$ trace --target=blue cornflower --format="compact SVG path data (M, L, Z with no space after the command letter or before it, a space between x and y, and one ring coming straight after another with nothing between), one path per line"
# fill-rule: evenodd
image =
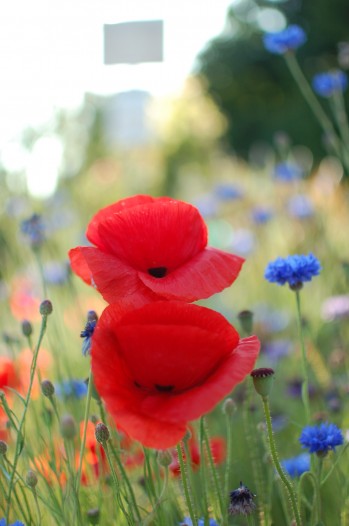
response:
M277 363L280 359L290 354L292 347L292 342L287 339L279 338L274 340L264 343L261 350L262 354L266 354L268 359L272 365Z
M273 212L269 209L265 207L260 206L256 206L252 211L251 216L252 214L252 219L255 224L264 224L268 222L272 217L273 216Z
M192 520L189 517L185 517L183 521L180 524L180 526L193 526ZM213 519L209 519L209 526L219 526L217 522ZM198 519L197 526L204 526L204 519Z
M73 379L71 380L65 380L60 383L55 385L55 392L58 398L75 398L80 399L87 395L87 386L84 380Z
M85 328L80 334L80 337L83 338L82 350L82 354L85 356L90 355L91 350L92 336L94 332L98 318L96 312L92 310L88 312L87 321Z
M310 453L316 453L320 456L325 456L329 450L334 450L336 446L343 444L344 438L341 430L334 424L325 422L319 425L310 426L306 426L303 430L299 438L299 440L303 448L308 448Z
M282 466L289 476L294 477L301 476L305 472L310 470L310 455L307 453L303 453L299 455L281 461Z
M312 216L314 212L314 208L312 203L310 199L305 195L299 194L301 195L296 195L290 198L287 205L288 211L290 215L296 218L300 219L304 219L308 218Z
M330 97L336 93L342 92L347 88L348 82L347 76L340 70L334 70L318 74L313 77L312 84L314 91L319 95L326 98Z
M33 214L31 217L21 222L21 232L26 236L30 243L31 247L35 249L40 247L43 243L45 239L45 227L42 218L39 214Z
M302 45L306 42L306 35L304 31L300 26L296 25L291 25L281 31L270 33L266 33L263 37L263 43L266 50L272 53L277 54L283 54L291 50L296 49Z
M16 521L10 525L8 526L25 526L23 522L20 521ZM0 526L7 526L7 523L5 518L1 519L0 520Z
M243 197L243 193L242 189L238 186L234 184L230 183L221 183L216 185L214 192L217 197L223 201L236 200L237 200Z
M312 253L305 255L291 255L285 258L278 257L276 260L269 263L266 268L264 276L269 282L274 282L281 286L288 282L291 289L296 290L302 287L303 282L311 281L312 277L318 275L321 269L320 262Z
M296 164L288 162L281 162L276 164L274 168L274 178L280 181L285 182L290 182L301 178L302 174L302 169Z
M45 264L43 270L46 283L57 286L65 284L68 278L70 269L70 265L66 262L51 261Z

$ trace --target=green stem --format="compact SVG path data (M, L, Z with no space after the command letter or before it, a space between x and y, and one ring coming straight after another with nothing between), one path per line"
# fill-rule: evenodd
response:
M181 477L186 501L190 517L193 525L197 525L197 518L196 518L192 504L188 483L186 467L184 461L181 443L176 445L177 451L180 468L181 473Z
M134 522L126 510L121 496L120 485L117 475L114 468L109 449L107 441L103 445L109 465L111 471L114 484L114 488L117 502L127 521L127 525L133 526Z
M330 469L320 484L321 486L325 484L329 477L331 476L345 451L347 450L349 446L349 441L343 448L338 456L336 460L332 465Z
M33 251L35 256L39 271L41 281L43 290L43 297L46 298L47 296L47 289L43 265L40 253L40 249L34 249Z
M80 452L79 463L76 481L76 492L78 496L79 494L81 480L81 476L83 460L84 453L86 441L87 430L88 420L90 408L92 389L92 370L90 369L88 381L88 386L86 402L85 407L84 422L83 435L80 448Z
M222 518L223 526L227 523L227 509L223 500L222 495L222 490L221 485L218 479L217 472L211 450L210 443L206 427L205 422L203 427L204 431L204 439L205 443L210 467L213 477L215 487L215 491L218 498L219 503L221 510L221 514Z
M227 440L227 454L225 471L224 494L224 498L228 498L230 486L230 476L232 460L233 435L232 430L231 414L226 414Z
M271 417L269 405L269 400L267 396L261 398L262 399L266 422L267 426L268 438L270 449L271 456L276 470L287 491L288 495L290 499L291 505L293 512L295 521L297 526L301 526L301 520L299 510L297 504L296 498L292 484L288 479L286 475L283 470L279 461L273 434Z
M13 463L13 469L10 477L8 494L6 499L7 503L6 516L6 522L9 522L9 518L11 502L11 498L13 489L14 481L17 465L23 444L23 438L22 433L24 426L27 412L29 405L32 388L35 375L36 368L39 350L46 330L47 322L47 315L43 315L39 337L34 353L31 365L30 374L30 378L29 385L25 401L24 409L21 420L19 423L15 448L15 455Z
M299 335L301 346L302 369L303 373L302 392L302 399L304 407L306 420L306 424L309 425L310 423L310 410L309 391L308 368L303 329L301 312L300 295L299 289L294 292L296 296L297 314L298 325L299 331Z
M339 158L341 158L341 147L340 142L332 123L323 109L317 98L314 94L298 63L294 53L290 52L284 54L285 61L293 77L314 115L319 122L324 132L330 137L331 141L330 143L334 151Z
M200 457L201 461L200 464L200 468L202 483L203 506L204 512L204 526L209 526L209 514L208 509L207 492L206 479L207 481L206 472L206 466L204 452L204 419L202 416L200 419L200 433L199 437L200 441Z

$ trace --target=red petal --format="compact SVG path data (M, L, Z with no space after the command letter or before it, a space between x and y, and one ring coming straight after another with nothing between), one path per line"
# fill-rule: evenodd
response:
M153 202L157 199L147 195L136 195L134 196L120 200L113 204L103 208L96 213L92 218L88 226L87 230L86 235L89 241L94 244L100 248L104 247L103 239L100 238L98 231L99 224L106 219L115 213L140 205Z
M176 299L190 302L209 297L212 295L221 291L232 284L237 277L245 260L239 256L222 251L211 247L207 247L194 258L176 270L170 273L165 277L160 279L154 278L148 274L144 273L139 273L139 277L145 285L155 293L160 295L168 299Z
M83 281L89 285L92 285L92 274L84 256L83 250L88 247L76 247L78 248L71 249L68 253L70 259L71 267L74 273L78 275Z
M194 313L194 319L200 312L202 323L207 326L210 321L216 328L218 318L225 319L215 312L198 306L181 304L180 302L155 302L135 311L120 305L107 306L100 319L93 337L92 352L92 368L97 389L106 402L108 410L113 416L117 424L131 436L149 447L166 448L176 444L184 435L187 421L194 419L209 411L239 382L252 370L259 350L259 343L256 337L241 340L237 348L199 386L188 390L180 394L163 393L155 394L137 387L133 379L134 374L121 351L123 343L119 341L119 329L125 325L129 327L137 317L145 323L138 323L138 329L146 327L158 311L156 318L158 324L153 329L157 331L162 322L168 321L171 310L174 325L170 326L170 331L174 328L176 335L181 328L185 333L188 327L182 322L185 318L188 326L192 321L189 312ZM173 363L184 371L184 364L175 360L172 355ZM155 365L157 360L157 348L151 348ZM140 345L145 344L143 332L136 343ZM200 361L200 355L194 350L193 357ZM173 334L166 334L167 341L171 341ZM143 364L139 364L139 375L141 375ZM214 314L207 316L206 310ZM224 340L225 329L221 333ZM200 347L202 342L195 344ZM221 341L218 345L225 345Z
M95 386L105 401L108 412L113 416L117 425L132 438L139 441L146 446L161 449L173 446L183 437L186 431L186 422L182 420L175 423L162 421L158 419L152 419L151 415L142 414L139 410L141 401L148 394L136 388L120 355L116 352L115 337L110 327L121 317L125 307L112 306L114 309L107 308L103 313L96 328L93 338L92 351L92 367ZM101 321L103 325L103 330L101 330Z
M231 356L226 360L222 364L202 385L178 395L166 398L159 395L150 396L144 399L141 406L141 410L145 413L152 415L153 418L161 418L165 420L175 422L184 416L188 421L193 420L208 412L225 396L231 392L233 388L245 378L252 370L259 353L260 343L256 335L240 340L238 347L234 350Z
M117 412L113 415L119 428L128 434L132 439L140 441L144 446L157 449L166 449L175 446L184 437L187 428L185 422L180 422L172 423L155 420L144 415L128 412ZM113 414L112 406L111 408L111 414Z
M115 334L122 354L133 379L144 388L154 390L155 386L172 387L174 393L205 382L208 375L219 366L220 362L226 358L237 345L239 340L239 335L223 316L218 313L207 308L175 302L155 302L128 314L122 320L121 326L115 329Z
M86 283L94 285L104 298L107 301L112 303L117 301L133 299L135 307L160 298L146 287L138 277L138 272L112 255L101 252L98 248L90 247L79 247L70 251L69 254L73 271L83 279Z
M155 202L134 207L108 217L99 224L98 232L107 250L137 270L145 272L149 269L163 267L170 271L179 267L202 251L207 243L207 231L206 226L197 209L191 205L180 201L165 201L159 200Z

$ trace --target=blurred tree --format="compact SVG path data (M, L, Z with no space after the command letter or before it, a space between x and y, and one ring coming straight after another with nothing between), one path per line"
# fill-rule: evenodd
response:
M327 0L241 0L233 5L228 12L226 28L222 35L211 41L207 47L200 55L198 61L198 73L204 77L208 91L228 121L228 126L224 137L229 149L235 151L237 155L247 159L250 146L256 141L266 141L271 143L276 132L285 131L294 143L308 146L313 152L316 162L325 154L321 128L305 102L282 57L268 53L263 47L262 32L265 28L265 21L284 17L287 24L298 24L307 32L307 42L297 52L297 57L306 76L310 81L315 73L339 66L337 57L339 43L344 50L343 42L349 42L349 19L348 0L333 0L330 5ZM320 101L327 110L327 101ZM342 60L340 66L349 68Z

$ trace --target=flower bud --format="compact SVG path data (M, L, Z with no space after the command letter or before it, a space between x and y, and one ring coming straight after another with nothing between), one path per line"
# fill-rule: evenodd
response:
M231 398L229 396L224 402L222 408L223 413L228 416L231 416L236 412L237 408L235 401Z
M31 323L27 320L23 320L21 325L22 329L22 334L26 337L28 337L32 335L33 329Z
M263 398L267 397L270 393L274 380L274 370L270 368L260 368L252 371L251 374L253 381L255 389L259 395Z
M157 454L157 458L159 465L163 467L167 467L172 463L173 459L171 452L167 449L168 450L159 450Z
M8 448L7 443L5 441L1 440L0 441L0 455L6 455Z
M38 482L38 478L36 473L32 470L28 470L25 480L27 485L32 488L35 488Z
M248 310L244 310L240 312L239 312L237 316L243 333L248 336L252 334L253 330L253 312L252 312Z
M93 525L97 525L99 521L100 517L100 512L98 508L94 508L87 511L87 516L89 523Z
M90 420L95 426L99 421L99 416L95 414L93 414L90 416Z
M42 394L47 397L50 398L54 395L55 391L55 390L54 386L50 380L44 380L41 382L41 386Z
M51 314L53 310L53 308L52 304L50 300L44 300L40 305L40 313L42 316L46 316Z
M95 436L97 441L103 445L108 441L110 437L110 433L108 427L103 423L101 422L96 425L95 430Z
M77 432L77 428L75 420L73 416L69 414L65 414L67 415L62 416L60 423L60 428L62 436L67 439L72 439L76 436Z

